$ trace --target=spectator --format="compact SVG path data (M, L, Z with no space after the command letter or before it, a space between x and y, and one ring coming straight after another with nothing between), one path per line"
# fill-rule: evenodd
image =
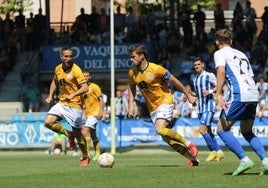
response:
M268 6L266 6L265 8L264 6L264 11L261 17L263 24L264 26L265 24L268 25Z
M137 19L138 19L139 30L140 30L144 33L146 33L148 24L151 24L147 21L148 19L148 11L146 7L144 6L142 6L141 9L140 15L139 15Z
M124 29L126 25L126 15L121 13L121 7L119 4L116 9L116 13L114 15L114 27L115 33L119 32L122 28Z
M15 27L19 37L20 45L21 50L24 51L26 50L26 44L25 27L25 16L23 14L23 10L21 9L18 10L19 14L19 15L15 17Z
M8 48L8 42L10 37L11 37L14 30L14 24L13 20L10 19L10 14L8 11L6 14L5 20L4 18L2 27L3 33L3 44L5 49L7 50Z
M130 8L129 6L127 10L126 21L126 25L127 33L129 33L133 30L132 29L136 23L137 19L136 21L136 17L134 13L133 12L133 8L131 5Z
M101 8L100 21L100 29L101 33L100 33L101 35L105 32L109 31L110 23L110 19L108 15L107 16L105 8Z
M232 26L233 24L233 30L235 30L237 25L241 26L242 28L243 26L243 24L244 14L242 6L240 2L237 2L233 13Z
M156 35L158 35L158 34L162 29L166 27L167 14L166 13L163 9L162 11L162 6L161 4L157 4L155 7L154 16L155 20L154 24L155 22L155 30L154 30Z
M246 1L246 8L244 10L244 14L246 18L245 25L244 24L245 28L245 29L249 34L251 44L252 43L254 34L255 34L257 30L257 26L255 21L256 15L255 9L251 7L251 3L250 1Z
M171 68L170 67L171 54L167 51L166 47L163 47L159 53L158 52L158 56L157 60L158 64L159 64L167 69Z
M115 114L118 118L123 119L127 117L128 107L128 101L126 97L124 96L122 91L118 90L116 91L115 104Z
M45 37L46 20L46 16L44 15L42 15L42 10L40 7L38 10L38 14L34 16L33 24L34 40L34 49L39 48L41 44L43 44Z
M206 15L202 10L202 9L201 5L197 5L197 12L195 12L193 18L193 22L195 23L195 27L196 35L198 35L198 32L204 30L205 30L205 25Z
M39 90L35 87L34 83L30 81L28 84L28 85L23 91L24 107L24 111L27 112L38 112L39 110L40 95Z
M26 23L27 21L26 32L27 43L27 47L26 49L30 51L34 50L33 49L33 40L34 36L33 33L34 21L33 14L34 13L30 12L30 16L31 17L27 18Z
M222 4L220 3L219 2L216 6L216 10L214 10L214 16L215 28L216 30L220 29L225 28L225 20L224 11L222 9Z
M87 14L85 12L84 8L81 8L80 10L80 14L75 18L77 18L82 22L84 23L86 27L86 31L88 31L89 27L90 16Z
M71 33L71 35L70 35L72 43L74 43L75 44L84 42L87 39L85 39L87 31L87 27L85 23L79 19L81 18L79 17L77 17L75 21L72 25L70 29Z
M257 81L256 86L259 92L259 98L258 96L259 104L260 104L264 103L266 106L266 100L268 89L268 84L265 80L264 77L260 77L258 83Z
M183 4L180 12L179 13L178 18L182 26L183 30L183 34L184 38L183 43L183 47L190 47L192 45L193 31L191 22L190 18L190 14L191 14L189 9L188 8L186 4Z
M90 34L95 33L99 33L100 31L100 15L101 14L97 13L96 8L95 6L92 6L92 12L89 16L89 30Z
M176 107L177 110L178 108L179 113L179 117L183 117L190 118L191 116L192 111L193 109L193 105L187 100L185 95L183 93L183 96L179 98L179 101ZM188 89L192 88L189 86L191 85L186 85L188 86L184 86Z
M45 101L46 99L49 95L49 89L46 85L43 89L43 91L40 95L40 105L39 112L48 112L51 107L51 104L50 104Z

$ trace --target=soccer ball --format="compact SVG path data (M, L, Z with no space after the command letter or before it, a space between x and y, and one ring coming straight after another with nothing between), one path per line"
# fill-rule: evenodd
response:
M54 150L54 154L58 155L62 152L61 151L59 148L55 148Z
M103 153L99 156L98 161L99 166L102 168L112 168L115 162L115 160L112 154L111 154L107 152Z

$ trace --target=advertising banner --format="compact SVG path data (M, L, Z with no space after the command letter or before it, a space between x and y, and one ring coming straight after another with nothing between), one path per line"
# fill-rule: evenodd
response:
M4 123L0 123L0 148L25 147L49 147L53 139L54 133L45 127L41 121L37 121L35 122L24 122ZM155 131L155 127L152 122L139 119L116 119L115 133L116 143L116 147L128 147L136 144L147 143L153 145L167 145ZM183 136L195 142L197 146L206 146L206 144L199 132L199 120L190 118L179 118L175 123L173 129L180 133ZM111 125L109 121L101 121L97 127L97 134L102 148L111 148ZM256 118L254 125L253 132L259 137L261 142L266 146L268 146L268 118L261 118L263 119ZM232 133L238 138L240 143L244 146L249 146L241 134L238 121L231 129ZM212 125L212 130L218 141L219 145L223 146L224 145L216 133L216 120ZM61 123L69 130L72 128L65 122Z

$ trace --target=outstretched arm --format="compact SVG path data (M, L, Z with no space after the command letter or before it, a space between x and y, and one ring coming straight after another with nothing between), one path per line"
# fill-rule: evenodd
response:
M136 85L130 85L128 91L129 95L129 99L128 103L129 101L128 110L128 116L133 117L135 114L136 113L135 110L134 106L133 106L136 94Z
M194 104L192 105L194 106L196 105L197 99L196 97L192 96L190 91L188 91L186 87L176 78L172 75L170 75L169 82L177 88L175 89L177 89L184 93L185 97L186 96L190 103Z

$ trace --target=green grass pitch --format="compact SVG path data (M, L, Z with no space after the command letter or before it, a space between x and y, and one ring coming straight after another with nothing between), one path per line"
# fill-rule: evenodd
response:
M255 167L236 177L232 177L231 174L237 167L239 163L237 158L229 150L225 151L225 158L221 161L204 162L209 153L200 151L199 158L202 164L197 167L188 168L184 166L188 161L183 157L175 152L161 149L140 149L136 150L114 154L115 164L113 168L100 168L96 161L91 161L87 167L79 167L79 156L74 157L69 154L65 156L57 155L47 155L43 152L0 152L0 187L3 188L81 188L125 188L173 188L177 187L184 188L192 187L197 188L226 188L233 187L237 188L260 187L264 187L268 186L268 181L267 176L259 176L261 162L257 156L251 150L246 153L252 158L255 163Z

